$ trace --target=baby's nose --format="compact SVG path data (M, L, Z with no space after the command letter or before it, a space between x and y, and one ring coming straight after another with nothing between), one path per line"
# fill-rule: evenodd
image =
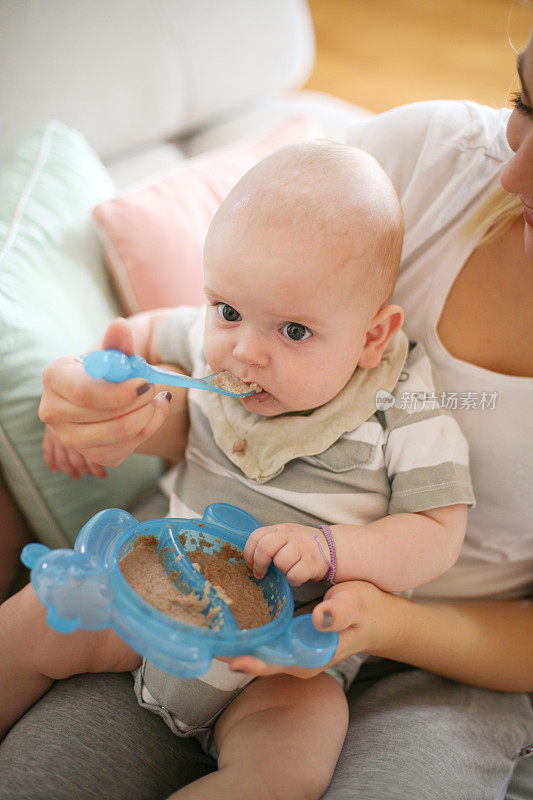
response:
M242 363L252 366L265 367L269 362L269 356L267 348L262 336L252 333L241 333L233 350L233 356Z

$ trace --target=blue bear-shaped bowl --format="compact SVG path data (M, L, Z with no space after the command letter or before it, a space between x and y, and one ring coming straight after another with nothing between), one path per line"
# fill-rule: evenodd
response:
M94 630L110 627L131 647L164 671L186 678L202 675L208 670L212 658L250 654L270 663L316 667L326 664L332 657L338 645L338 633L317 632L308 613L293 618L294 599L285 575L272 564L263 579L255 582L260 586L271 613L271 622L258 628L239 630L229 609L213 588L208 589L210 603L205 613L216 606L219 610L206 628L187 624L165 614L143 600L131 587L122 575L119 562L139 541L140 537L155 536L167 573L176 573L184 589L196 591L201 597L206 581L182 554L180 539L184 542L185 552L208 546L213 554L229 543L242 553L248 535L261 524L245 511L229 504L215 503L207 507L201 519L161 519L140 523L128 512L118 509L108 509L98 513L85 524L76 540L74 550L50 550L43 545L33 544L24 547L22 561L32 569L31 578L36 593L47 610L47 623L58 631L69 633L79 628Z

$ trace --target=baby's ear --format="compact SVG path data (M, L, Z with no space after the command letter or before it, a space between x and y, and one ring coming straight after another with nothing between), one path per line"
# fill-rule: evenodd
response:
M402 326L404 319L404 311L399 305L387 305L382 308L373 319L367 331L365 344L357 365L363 368L373 368L379 365L384 351L394 335Z

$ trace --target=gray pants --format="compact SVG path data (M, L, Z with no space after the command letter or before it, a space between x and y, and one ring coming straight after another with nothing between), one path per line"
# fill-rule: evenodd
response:
M533 740L533 713L527 696L477 690L416 670L405 670L388 662L366 663L349 693L351 720L346 741L333 780L323 800L480 800L533 800L533 758L520 759L519 753ZM138 707L129 674L77 676L57 683L15 726L0 746L0 800L164 800L169 794L217 767L194 739L176 738L160 718ZM506 795L505 790L515 763L519 764Z
M323 800L470 800L533 800L533 758L526 758L533 742L533 711L530 699L525 695L492 692L465 686L419 670L396 672L376 681L376 669L388 668L390 661L369 665L374 671L372 678L354 684L349 696L350 722L346 739L333 779ZM518 762L524 762L515 785L505 793Z

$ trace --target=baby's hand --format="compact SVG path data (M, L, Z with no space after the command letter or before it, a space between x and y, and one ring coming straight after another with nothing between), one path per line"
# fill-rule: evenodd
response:
M42 447L44 459L54 474L60 471L62 471L77 481L85 474L92 475L101 479L108 477L105 468L86 459L82 454L71 448L67 448L62 444L53 428L46 424Z
M249 536L244 549L244 558L252 570L255 578L260 579L264 577L271 562L284 572L291 586L299 586L308 580L319 581L325 578L329 569L328 565L321 554L318 545L319 541L324 552L328 554L328 546L323 533L318 529L291 523L258 528ZM318 541L313 537L318 536Z

